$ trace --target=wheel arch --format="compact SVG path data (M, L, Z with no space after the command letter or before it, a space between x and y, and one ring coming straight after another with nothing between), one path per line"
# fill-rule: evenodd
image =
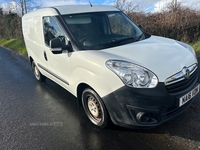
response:
M80 83L77 87L77 99L79 108L80 107L84 105L82 105L82 101L81 97L84 90L84 89L88 88L92 88L93 89L92 87L85 83Z
M32 65L33 60L34 61L32 57L30 55L29 60Z

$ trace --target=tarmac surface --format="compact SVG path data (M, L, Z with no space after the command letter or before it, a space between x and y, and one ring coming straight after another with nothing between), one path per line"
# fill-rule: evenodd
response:
M76 98L64 89L52 81L47 79L46 82L42 83L37 82L34 76L29 62L27 58L14 53L13 51L0 47L0 150L36 150L48 150L100 150L128 150L132 149L137 150L157 150L161 149L184 150L200 150L200 93L190 107L185 112L171 120L153 129L141 130L128 129L116 126L106 129L99 128L92 124L87 117L82 107L78 107Z

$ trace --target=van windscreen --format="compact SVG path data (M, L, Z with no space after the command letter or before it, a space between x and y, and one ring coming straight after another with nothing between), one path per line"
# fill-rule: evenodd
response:
M79 45L79 49L84 50L97 50L118 46L129 43L138 41L138 37L141 40L146 38L144 37L142 31L125 15L121 12L119 11L115 11L117 12L97 12L87 13L77 14L67 15L63 15L63 19L68 27L74 38L77 42Z

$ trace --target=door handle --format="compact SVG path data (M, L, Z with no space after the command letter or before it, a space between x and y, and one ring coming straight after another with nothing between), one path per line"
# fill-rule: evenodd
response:
M44 51L44 57L46 61L48 61L46 53L46 51Z

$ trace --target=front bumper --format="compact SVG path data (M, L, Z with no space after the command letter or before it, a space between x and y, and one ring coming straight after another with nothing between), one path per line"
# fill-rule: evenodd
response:
M196 96L185 104L179 108L179 98L186 94L194 88L199 84L196 78L196 81L185 89L179 92L171 94L168 92L164 84L165 83L159 83L156 88L148 89L138 89L127 87L125 86L102 98L110 115L112 122L117 125L126 127L131 128L149 128L157 126L166 121L176 116L181 113L188 108ZM149 119L142 120L138 120L138 113L146 113Z

